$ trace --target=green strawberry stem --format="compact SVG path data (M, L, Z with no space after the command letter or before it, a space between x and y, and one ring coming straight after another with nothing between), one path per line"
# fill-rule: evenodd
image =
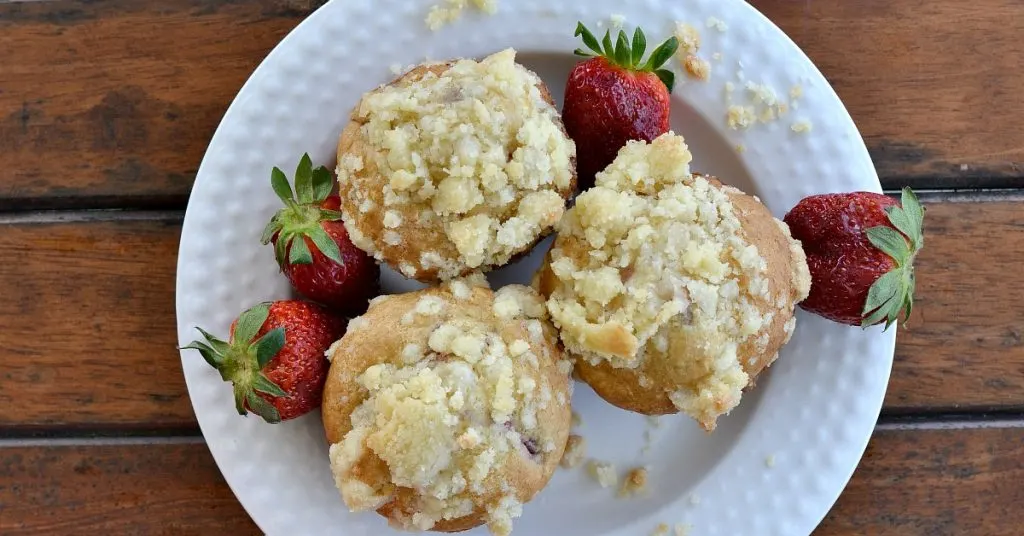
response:
M627 70L637 72L653 72L665 84L669 92L673 90L675 75L670 69L661 68L675 53L678 47L678 39L673 36L655 48L646 62L642 61L647 45L646 38L641 28L637 27L634 32L631 43L624 31L620 30L614 43L609 29L605 34L600 44L594 34L581 22L579 22L574 35L582 38L584 44L590 51L577 47L575 54L586 57L601 57L613 64Z
M886 212L892 227L881 225L867 229L866 233L870 242L881 251L892 257L896 264L895 268L883 275L871 286L863 309L862 326L872 326L884 320L886 330L904 313L904 320L909 319L913 306L913 296L915 285L914 260L924 245L923 228L924 209L913 191L909 188L903 188L900 206L887 207Z
M321 221L335 221L341 219L341 213L321 208L321 204L330 194L333 188L333 179L329 170L323 166L314 169L309 154L303 154L295 173L295 185L294 194L285 174L276 166L271 173L271 186L285 206L274 215L264 230L260 241L265 245L275 240L275 258L282 269L287 264L311 264L313 259L310 249L305 239L309 239L322 254L338 264L344 264L340 250L321 225Z
M287 393L267 377L262 370L285 345L285 331L282 326L271 330L258 339L253 340L269 316L269 304L261 303L240 314L230 341L226 342L197 327L205 341L194 341L181 349L196 349L208 364L219 371L223 380L232 383L236 409L240 415L246 415L246 407L269 423L277 423L281 421L280 413L275 407L257 394L262 393L277 397L288 397Z

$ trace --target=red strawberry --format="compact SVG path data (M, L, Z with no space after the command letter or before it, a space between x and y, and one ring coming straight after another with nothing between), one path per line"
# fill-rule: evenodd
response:
M326 350L345 333L346 321L315 304L294 300L260 304L243 312L231 326L229 341L225 342L198 327L206 342L195 341L183 348L197 349L209 365L217 369L224 380L232 383L236 408L241 416L251 411L271 424L301 416L320 406L329 365L325 357Z
M678 46L678 40L673 36L654 50L647 62L642 62L646 46L646 39L640 27L635 30L631 44L621 29L614 47L608 31L603 38L603 47L583 24L579 23L575 33L592 52L577 48L576 54L591 58L576 65L571 72L566 86L563 110L563 121L567 132L577 145L578 178L583 190L593 184L595 174L609 165L628 140L650 141L667 131L669 127L670 92L674 83L674 73L660 67L673 56Z
M347 315L355 316L366 310L368 300L379 294L379 281L380 269L374 260L352 243L341 221L340 200L337 195L332 195L333 177L326 167L313 168L308 154L302 157L295 174L295 198L284 173L275 167L271 175L271 182L274 190L285 205L273 217L264 231L262 242L266 244L273 242L278 263L296 290L306 297Z
M886 195L868 192L816 195L801 200L784 218L794 237L801 242L806 253L812 280L810 295L800 305L804 309L834 321L850 325L869 326L884 322L887 330L904 311L906 320L911 314L915 281L913 262L924 244L922 227L924 211L916 196L909 188L904 188L900 204Z

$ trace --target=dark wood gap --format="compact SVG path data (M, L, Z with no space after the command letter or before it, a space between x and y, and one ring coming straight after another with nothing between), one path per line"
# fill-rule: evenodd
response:
M59 440L76 439L85 440L102 438L107 439L130 439L180 437L202 437L201 431L197 426L163 425L148 423L106 423L98 425L86 423L66 423L53 425L39 424L23 425L17 424L0 426L0 444L6 440Z
M935 425L939 424L952 428L965 428L985 423L1012 423L1016 426L1024 426L1024 407L960 407L958 408L905 408L883 409L878 420L878 425L883 426L897 427L901 425Z

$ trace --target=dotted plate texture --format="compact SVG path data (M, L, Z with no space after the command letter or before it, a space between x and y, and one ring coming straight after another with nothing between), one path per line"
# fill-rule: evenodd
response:
M198 174L182 231L177 278L177 328L181 345L195 339L197 324L223 336L237 313L259 301L289 297L289 285L275 265L271 248L259 245L260 232L279 204L269 185L270 169L277 165L290 174L302 153L309 152L317 164L333 165L337 137L360 94L394 78L388 67L456 57L479 57L507 47L519 50L519 59L542 76L559 99L578 43L572 35L578 19L596 31L612 26L612 14L624 15L626 31L642 25L652 45L671 35L676 20L690 22L703 36L700 55L711 63L710 81L687 80L677 60L671 61L679 80L673 96L673 129L685 135L695 155L695 167L760 197L778 218L806 195L881 188L860 135L840 100L808 58L759 12L740 0L590 0L500 0L496 17L468 8L460 20L433 33L423 23L432 0L334 0L315 12L276 47L242 88L213 137ZM582 469L560 470L515 523L516 534L605 535L647 535L660 523L689 525L692 536L808 535L838 497L859 462L880 410L893 358L895 330L848 328L799 312L795 336L778 361L712 435L682 416L661 417L657 425L604 403L587 387L579 384L571 404L584 421L577 431L586 437L589 457L615 463L620 473L641 465L651 468L648 490L638 498L618 499L615 489L599 487ZM259 527L268 534L396 535L376 513L349 514L333 484L319 413L277 426L236 415L229 386L191 350L180 355L190 396L206 441L227 482ZM804 94L782 119L741 131L726 128L726 81L733 82L732 104L750 104L746 81L767 84L786 102L792 87L800 84ZM493 285L528 281L541 257L535 254L490 276ZM418 287L386 269L385 291L399 292ZM790 128L797 121L810 121L814 130L799 135ZM724 31L710 27L711 16L724 22ZM488 534L482 527L466 534Z

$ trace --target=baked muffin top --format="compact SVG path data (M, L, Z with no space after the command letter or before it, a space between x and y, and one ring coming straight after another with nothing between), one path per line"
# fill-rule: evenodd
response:
M668 132L650 143L630 142L607 169L597 175L595 187L581 194L559 224L558 235L538 280L553 320L568 351L589 365L613 369L637 369L634 382L641 384L629 396L641 396L646 387L659 387L651 393L713 426L715 416L734 407L750 379L742 359L769 360L773 344L771 328L777 318L780 333L798 301L807 296L810 280L802 248L759 202L736 189L690 172L691 155L683 139ZM759 251L757 243L772 244L776 265L770 268L766 252ZM657 370L657 377L643 375L644 370ZM657 366L645 364L645 360L659 360ZM770 284L780 277L786 281Z
M510 286L496 292L457 279L440 287L377 299L364 316L350 322L348 332L329 352L332 363L324 398L324 421L329 441L332 470L345 501L351 510L377 509L395 525L408 530L456 530L486 522L495 534L507 534L522 505L545 485L561 457L570 426L568 361L563 360L553 328L547 323L542 301L530 287Z
M562 128L560 117L540 77L515 62L515 50L507 49L477 61L467 59L417 67L400 78L365 95L352 114L351 121L339 140L337 169L345 224L354 244L412 278L431 283L502 265L534 245L563 215L566 201L575 186L575 145Z

